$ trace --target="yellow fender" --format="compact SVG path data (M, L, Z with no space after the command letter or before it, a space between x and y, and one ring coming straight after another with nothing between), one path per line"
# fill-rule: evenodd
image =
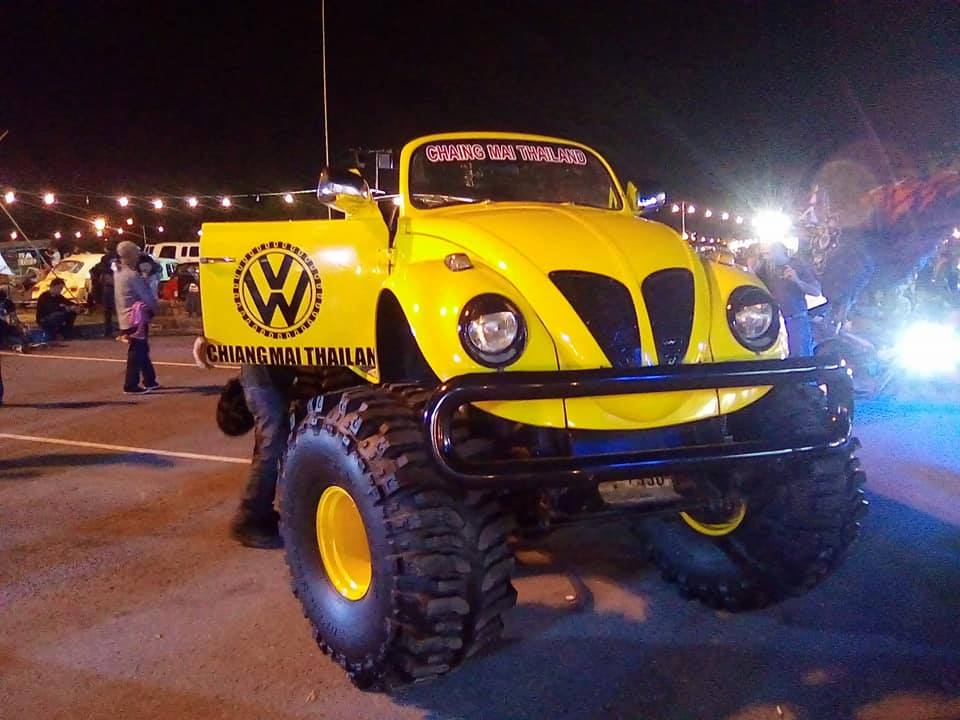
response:
M395 297L403 311L415 339L427 363L441 381L460 375L491 371L472 360L464 350L459 340L458 321L465 304L475 296L485 293L495 293L506 297L520 310L526 323L527 337L525 349L516 362L508 367L508 371L556 371L558 367L556 349L550 336L531 305L503 276L480 263L470 269L454 273L446 267L442 260L424 260L417 262L399 264L385 285L385 290ZM512 420L541 426L562 428L566 425L562 399L538 401L479 403L480 408ZM458 249L451 244L451 253Z

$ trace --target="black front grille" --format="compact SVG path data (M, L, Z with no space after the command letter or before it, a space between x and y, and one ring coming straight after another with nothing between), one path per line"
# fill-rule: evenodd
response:
M642 283L642 293L650 321L660 363L670 365L679 363L685 355L689 345L693 322L694 304L694 283L692 274L689 270L677 268L658 271L648 276Z
M635 368L641 366L641 345L636 311L629 291L623 284L607 276L579 271L555 271L550 273L551 279L583 321L614 368Z

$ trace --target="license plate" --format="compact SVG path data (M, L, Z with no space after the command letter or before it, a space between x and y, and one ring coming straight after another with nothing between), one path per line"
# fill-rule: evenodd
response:
M616 504L677 497L674 487L673 477L664 475L633 479L602 482L599 485L599 491L602 498L609 504Z

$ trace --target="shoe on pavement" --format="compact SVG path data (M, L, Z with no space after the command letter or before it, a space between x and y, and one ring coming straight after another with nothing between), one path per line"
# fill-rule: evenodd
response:
M253 517L242 512L234 519L230 529L231 536L244 546L259 549L278 549L283 547L283 542L278 530L278 521L275 515L271 517L261 519Z
M149 391L153 391L162 388L162 386L159 382L155 382L152 384L145 384L144 387Z
M136 387L134 388L124 388L123 393L127 395L142 395L147 394L151 391L149 389L141 387Z

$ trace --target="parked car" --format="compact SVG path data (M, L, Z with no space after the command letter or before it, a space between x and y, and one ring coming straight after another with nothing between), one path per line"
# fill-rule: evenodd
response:
M185 300L187 291L191 283L199 284L199 262L180 262L176 264L175 273L170 282L163 284L160 296L163 300L171 301L176 300Z
M30 289L45 276L49 269L41 256L42 242L34 245L3 243L0 247L0 254L12 274L0 276L0 286L8 291L8 296L15 302L23 301L29 297Z
M97 253L79 253L62 260L55 265L44 278L35 284L31 289L30 296L32 301L36 301L42 293L48 290L52 281L56 278L62 279L65 283L64 297L79 303L86 303L91 287L90 271L100 260L103 254Z
M191 260L198 261L200 254L200 246L198 242L165 242L163 243L149 244L145 246L145 252L157 259L168 259L180 261L186 261Z
M42 293L49 289L49 285L56 276L64 280L66 286L64 294L67 298L80 303L86 303L91 289L91 277L90 272L103 256L99 253L80 253L69 257L59 262L42 281L38 282L31 290L31 298L34 303ZM163 258L153 258L160 267L160 283L159 294L163 298L164 287L171 279L175 279L178 265L176 261Z

